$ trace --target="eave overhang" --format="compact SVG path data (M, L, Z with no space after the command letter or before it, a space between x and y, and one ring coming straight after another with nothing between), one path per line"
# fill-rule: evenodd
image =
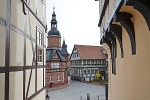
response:
M112 19L114 15L122 6L124 2L122 1L124 0L117 0L114 6L114 8L107 22L105 28L104 26L104 31L106 31L109 26L109 25L112 21ZM103 9L101 13L99 22L98 27L100 27L102 22L103 17L104 17L107 6L109 2L108 0L107 5L105 5L104 4ZM104 10L104 5L106 8ZM103 14L102 15L102 13L103 13Z
M125 1L125 5L128 6L133 6L133 8L140 12L144 18L146 22L150 32L150 0L123 0Z
M121 53L121 56L123 59L124 55L123 49L122 36L122 27L120 25L114 24L110 24L109 28L108 29L109 33L110 31L114 36L114 38L115 36L118 41L120 46Z
M103 17L104 17L107 6L108 6L109 0L105 0L104 4L100 17L98 27L100 27L102 22Z

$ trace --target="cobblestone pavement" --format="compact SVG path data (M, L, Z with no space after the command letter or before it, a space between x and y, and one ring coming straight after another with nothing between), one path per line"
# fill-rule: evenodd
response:
M80 99L82 95L82 99L85 100L86 100L87 93L91 93L90 94L91 99L89 100L98 100L98 94L100 98L100 100L106 100L104 99L105 97L105 88L104 86L100 86L94 85L89 84L75 81L75 82L68 86L62 89L57 90L55 91L51 91L49 92L50 100L80 100Z

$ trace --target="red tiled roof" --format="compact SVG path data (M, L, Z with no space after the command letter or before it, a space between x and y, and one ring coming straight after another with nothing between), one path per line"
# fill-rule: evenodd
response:
M80 59L105 59L105 55L104 54L101 50L103 50L103 47L101 46L97 46L83 45L75 45L76 48L80 57L82 58Z

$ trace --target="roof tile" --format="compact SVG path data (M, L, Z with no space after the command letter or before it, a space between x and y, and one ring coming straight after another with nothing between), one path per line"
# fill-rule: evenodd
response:
M100 50L103 50L103 47L101 46L97 46L83 45L75 45L76 48L78 52L80 57L82 58L80 59L106 59L105 54Z

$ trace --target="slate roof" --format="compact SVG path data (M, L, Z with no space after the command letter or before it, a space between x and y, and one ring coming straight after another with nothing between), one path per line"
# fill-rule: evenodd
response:
M102 46L98 46L84 45L75 45L74 48L75 46L81 59L106 59L105 55L101 50L104 48Z
M57 53L59 56L61 60L62 61L66 61L66 59L61 55L59 50L53 49L46 49L46 61L52 61L53 56L57 51Z
M50 28L52 29L48 32L48 36L52 35L56 35L60 36L60 32L55 28Z
M67 46L65 42L65 40L63 40L62 49L60 51L61 54L64 55L69 55L68 51L67 50Z

